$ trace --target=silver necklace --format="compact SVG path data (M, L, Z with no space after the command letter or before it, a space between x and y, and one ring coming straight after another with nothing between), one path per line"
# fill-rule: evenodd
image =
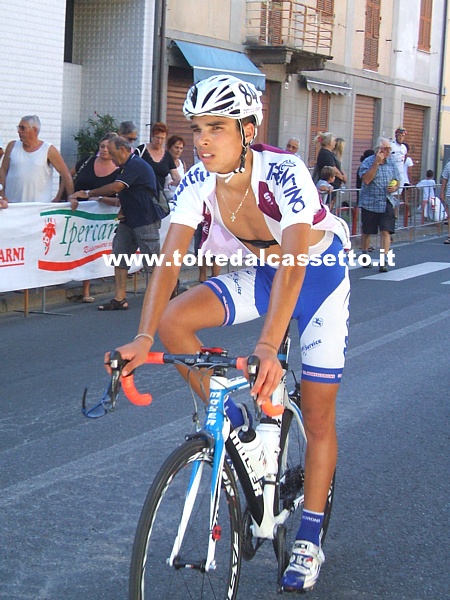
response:
M241 201L235 211L231 211L227 202L222 192L217 188L221 197L225 204L230 214L230 218L233 223L236 219L236 216L238 212L242 206L247 196L250 189L250 184L249 184L245 193Z

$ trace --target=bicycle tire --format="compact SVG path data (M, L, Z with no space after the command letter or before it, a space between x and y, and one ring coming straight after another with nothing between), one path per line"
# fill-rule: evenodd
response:
M217 567L207 573L200 568L183 568L167 565L177 533L191 472L189 466L196 460L201 460L204 464L199 487L194 506L177 560L177 564L205 564L209 536L210 496L212 473L212 456L204 439L193 439L184 443L170 455L161 468L151 486L143 507L136 532L130 569L129 600L166 600L185 600L186 598L232 600L236 598L241 567L242 519L237 484L229 464L225 461L223 470L217 523L222 527L221 537L216 543L215 561Z

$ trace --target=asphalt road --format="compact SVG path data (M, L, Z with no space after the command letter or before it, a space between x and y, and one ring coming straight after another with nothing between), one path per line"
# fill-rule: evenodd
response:
M103 353L135 336L142 300L142 295L130 299L129 312L100 313L91 305L54 306L51 311L73 315L31 315L26 319L17 313L0 316L0 598L10 600L126 600L129 562L135 527L150 482L165 457L190 429L191 402L188 392L171 367L144 367L137 378L139 388L152 391L155 400L150 407L134 407L121 396L116 412L94 422L83 418L80 411L82 391L87 384L89 400L97 400L108 382L102 366ZM426 263L442 263L437 271L423 266L424 274L399 281L378 277L376 270L352 269L351 324L347 366L339 395L337 420L340 445L336 498L325 550L326 562L315 590L308 595L308 599L448 599L448 435L450 308L450 249L439 238L396 248L396 266L387 276L405 267ZM276 564L269 546L243 567L239 597L262 600L279 598L275 586ZM206 332L202 341L227 346L231 353L244 354L251 350L262 322L255 322L237 327ZM299 351L294 349L292 365L299 361Z

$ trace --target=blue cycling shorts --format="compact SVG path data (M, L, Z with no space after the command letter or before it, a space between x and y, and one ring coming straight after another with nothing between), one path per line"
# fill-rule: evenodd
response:
M325 255L332 255L336 257L335 263L331 266L323 264L321 259L307 265L303 285L292 317L298 321L302 359L302 379L324 383L339 383L343 372L348 333L348 310L350 286L347 265L342 263L342 244L338 237L330 232L326 232L323 239L310 249L310 254L321 258ZM267 313L273 279L276 273L276 269L267 265L259 265L224 274L204 282L216 295L224 307L225 315L223 326L241 323L255 319Z

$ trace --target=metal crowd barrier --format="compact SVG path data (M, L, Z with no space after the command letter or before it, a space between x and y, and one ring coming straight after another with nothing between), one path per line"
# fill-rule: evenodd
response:
M395 241L415 241L418 235L442 235L447 217L444 205L439 201L440 185L434 186L435 194L424 200L424 188L418 188L414 186L406 186L398 191L396 195L398 199ZM361 234L361 212L358 207L358 201L360 189L356 188L342 188L335 191L335 200L330 203L330 210L345 220L349 226L351 238L359 238Z

